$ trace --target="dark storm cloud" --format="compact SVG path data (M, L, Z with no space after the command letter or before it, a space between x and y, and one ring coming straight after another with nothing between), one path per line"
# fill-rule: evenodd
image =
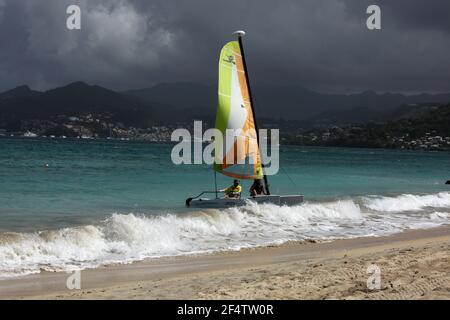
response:
M221 1L209 0L84 0L0 0L0 91L25 83L35 88L44 89L77 80L81 80L117 89L124 89L149 86L159 82L191 81L209 83L216 82L218 52L225 41L232 39L229 34L236 29L245 29L249 35L245 39L252 79L259 84L297 84L319 90L348 92L369 89L384 91L450 91L450 65L448 57L450 50L450 20L445 17L450 10L449 1L398 0L394 1L356 0L312 0L298 1L238 0ZM79 4L82 9L82 31L68 31L65 27L66 9L69 4ZM382 11L382 31L370 31L365 27L366 9L369 4L380 4Z
M450 20L448 16L450 8L450 4L448 0L430 0L426 1L394 0L345 0L348 12L355 16L360 16L365 13L365 8L371 4L377 4L383 9L383 15L387 18L386 22L391 26L401 29L406 28L418 30L422 29L426 29L438 31L446 33L450 33Z

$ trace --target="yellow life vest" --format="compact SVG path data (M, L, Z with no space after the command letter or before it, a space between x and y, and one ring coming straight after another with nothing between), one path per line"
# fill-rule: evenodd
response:
M225 190L225 193L229 194L230 193L241 193L242 191L242 187L239 185L235 187L233 184L232 186L231 186Z

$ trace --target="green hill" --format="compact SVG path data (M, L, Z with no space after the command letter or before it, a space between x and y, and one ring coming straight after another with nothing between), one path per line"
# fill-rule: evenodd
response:
M339 127L335 126L330 128L286 133L282 138L282 142L290 144L294 144L322 146L365 147L392 148L419 149L444 150L450 150L450 104L437 106L427 105L416 106L395 120L382 123L371 123Z

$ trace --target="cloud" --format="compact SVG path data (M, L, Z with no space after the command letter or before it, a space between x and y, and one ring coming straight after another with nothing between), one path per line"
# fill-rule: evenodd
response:
M0 0L0 20L2 19L4 7L5 7L5 0Z
M384 91L448 91L450 87L450 66L448 62L450 21L446 17L446 12L450 12L450 2L438 0L427 2L416 0L379 1L323 0L286 1L275 2L267 0L230 0L226 2L205 0L52 0L44 1L22 0L0 0L0 41L7 44L0 52L0 91L25 83L41 90L73 81L81 80L117 89L124 89L149 86L159 82L191 81L209 83L216 82L218 52L223 44L232 38L229 33L237 29L247 30L245 42L251 76L254 83L272 85L296 84L318 90L348 92L369 89ZM82 31L68 31L65 26L67 5L78 3L82 10ZM369 31L365 26L367 5L378 3L382 10L382 31Z

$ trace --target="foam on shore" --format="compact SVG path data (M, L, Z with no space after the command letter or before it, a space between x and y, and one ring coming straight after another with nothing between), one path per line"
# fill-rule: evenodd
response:
M244 207L221 210L206 210L180 214L170 214L150 215L130 213L126 214L115 213L99 224L30 233L0 233L0 277L4 278L40 272L41 270L60 271L84 268L114 263L126 263L154 257L171 256L229 250L238 250L242 248L280 244L287 241L312 239L319 240L387 235L410 229L430 228L450 223L450 192L441 192L436 194L422 195L407 194L393 197L379 196L358 197L327 202L307 203L293 207L279 207L269 204L259 205L251 203Z

